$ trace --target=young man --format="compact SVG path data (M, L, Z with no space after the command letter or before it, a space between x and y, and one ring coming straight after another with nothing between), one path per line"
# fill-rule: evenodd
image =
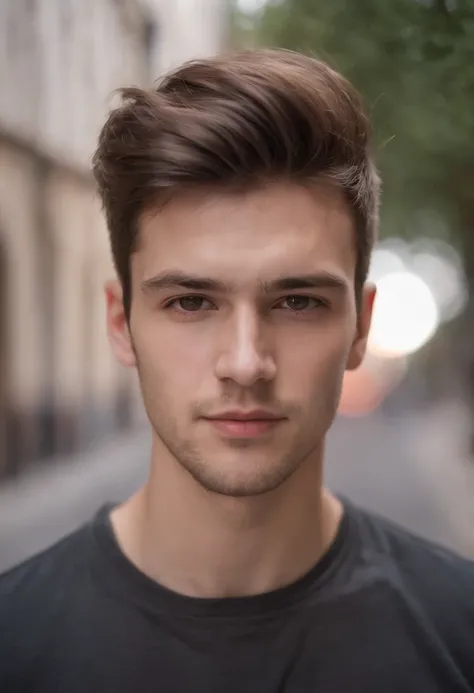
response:
M136 368L153 434L150 477L147 484L123 505L103 509L88 525L0 579L0 691L83 693L187 692L292 693L422 693L474 691L474 565L334 497L322 485L325 436L335 416L344 370L357 368L363 358L376 289L365 281L377 224L379 183L370 152L369 124L356 93L341 76L314 59L283 51L256 51L189 63L166 78L154 92L130 88L103 128L94 161L94 171L106 213L118 280L107 284L107 324L114 354L123 365Z

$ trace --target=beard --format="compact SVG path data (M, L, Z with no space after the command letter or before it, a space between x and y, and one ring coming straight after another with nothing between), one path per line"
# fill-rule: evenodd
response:
M225 391L219 398L188 405L189 415L182 419L174 414L172 391L165 384L165 378L141 368L139 363L138 371L145 410L152 427L156 442L163 448L164 456L180 466L198 484L208 492L234 498L242 498L262 495L274 491L285 483L297 471L307 458L322 455L325 435L336 414L340 393L340 383L326 383L322 389L326 396L322 400L319 393L307 407L291 404L284 405L276 401L268 387L245 395L246 402L252 401L253 406L269 407L288 419L274 435L260 439L224 439L213 433L211 425L199 419L219 410L242 406L243 398L242 392Z
M285 455L278 454L269 459L271 451L255 450L255 445L242 443L236 445L236 441L230 442L222 453L216 451L212 454L204 455L200 448L189 441L179 441L163 432L162 427L153 426L155 433L171 455L201 487L212 493L235 498L252 497L272 492L285 483L301 465L304 460L313 450L292 450Z
M222 458L229 457L227 450L221 457L215 456L211 461L208 456L204 458L197 448L188 443L176 445L169 442L155 429L161 440L176 460L193 478L197 483L209 492L230 497L239 498L256 496L268 493L277 489L296 471L303 459L294 454L275 460L269 465L262 465L256 454L247 446L241 445L239 449L239 457L246 456L245 470L239 469L239 460L235 460L235 465Z
M173 460L203 488L212 493L235 498L253 497L272 492L284 484L300 467L307 458L321 452L326 425L324 420L315 413L320 425L312 423L292 435L288 430L264 440L222 439L212 433L203 437L199 433L209 425L204 422L192 419L187 427L180 426L169 410L154 406L152 412L147 408L155 438ZM190 437L189 432L195 430L197 436ZM284 422L283 427L292 425Z

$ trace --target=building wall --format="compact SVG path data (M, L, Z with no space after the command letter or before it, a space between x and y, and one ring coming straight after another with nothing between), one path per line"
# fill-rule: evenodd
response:
M0 3L0 82L3 86L0 107L0 122L35 145L70 163L88 168L90 155L93 151L97 134L107 109L107 98L112 90L125 83L144 83L148 72L150 59L145 42L147 22L153 18L141 3L128 0L17 0Z
M183 61L215 54L225 48L227 40L227 28L229 19L230 5L229 0L166 0L147 0L147 4L155 15L160 17L160 23L158 29L160 39L157 43L152 58L165 71L174 68Z
M149 85L173 64L196 55L213 53L221 47L224 5L217 0L55 0L18 0L0 3L0 238L0 479L10 476L41 460L80 449L124 426L133 425L142 415L135 374L119 367L111 355L105 331L104 281L114 275L105 225L89 171L98 132L113 101L110 93L120 85Z

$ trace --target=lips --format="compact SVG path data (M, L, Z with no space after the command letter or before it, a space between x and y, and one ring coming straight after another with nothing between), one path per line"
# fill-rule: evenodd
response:
M250 412L232 411L217 414L211 417L205 417L207 421L222 434L228 437L253 438L261 436L272 431L280 424L284 421L284 417L279 417L272 413L259 410L255 410Z
M236 410L229 410L229 411L221 413L208 417L209 419L216 420L254 421L276 420L284 418L264 410L252 410L247 412Z

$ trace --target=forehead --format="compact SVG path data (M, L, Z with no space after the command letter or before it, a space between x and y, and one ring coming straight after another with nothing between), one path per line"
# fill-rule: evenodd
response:
M341 192L328 184L320 183L307 187L289 183L271 184L247 193L212 192L188 194L175 198L160 211L147 213L141 220L139 248L132 259L133 272L140 281L164 270L173 269L244 284L271 278L276 275L325 270L353 280L356 260L355 231L351 212Z

